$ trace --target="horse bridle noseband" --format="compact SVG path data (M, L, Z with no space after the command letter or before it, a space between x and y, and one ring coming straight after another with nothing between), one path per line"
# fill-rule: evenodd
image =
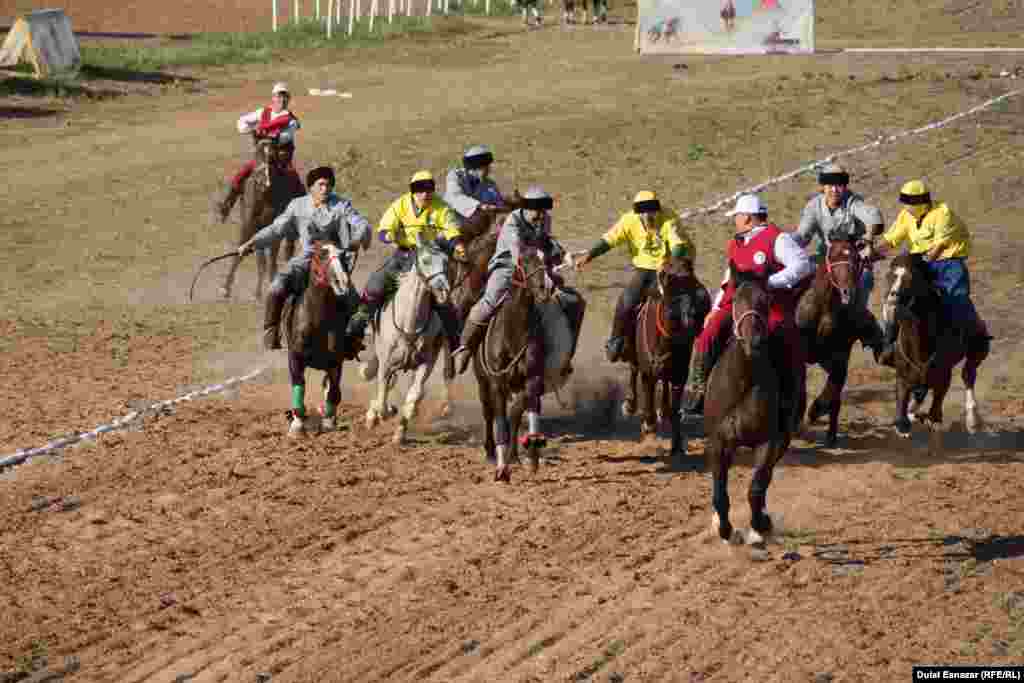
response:
M859 285L863 264L859 263L855 266L852 254L855 248L851 244L850 249L851 257L845 260L835 261L831 260L827 252L825 256L825 263L830 285L839 292L842 288L839 285L834 274L833 269L837 266L846 265L855 271L855 283Z

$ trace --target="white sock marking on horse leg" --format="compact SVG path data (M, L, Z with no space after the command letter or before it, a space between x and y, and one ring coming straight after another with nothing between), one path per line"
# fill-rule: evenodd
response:
M965 422L969 432L974 433L980 426L981 420L979 415L975 393L973 387L966 388L965 413Z
M538 413L530 411L526 413L528 425L528 430L530 434L540 434L540 417Z

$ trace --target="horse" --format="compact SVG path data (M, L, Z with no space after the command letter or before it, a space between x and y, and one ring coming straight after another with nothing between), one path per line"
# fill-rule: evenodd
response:
M545 267L537 253L527 253L520 257L510 292L488 323L484 338L473 358L473 367L483 414L486 456L496 463L495 481L511 482L510 462L518 460L518 434L522 416L530 402L537 401L537 410L543 393L557 392L568 380L567 368L571 360L573 343L572 334L567 317L545 283ZM526 435L521 444L527 451L532 472L539 466L539 451L545 444L543 439ZM545 391L538 390L542 380Z
M827 373L827 383L808 409L807 422L814 423L826 414L830 417L825 446L834 447L838 440L838 424L843 391L848 375L849 361L853 346L860 333L851 317L852 306L857 306L864 265L856 241L836 239L832 241L823 261L819 263L812 284L800 296L796 314L797 326L801 331L808 349L808 363L818 364Z
M308 427L305 406L305 371L309 367L324 371L326 388L322 419L315 431L332 431L336 425L336 412L340 399L340 381L344 356L344 336L348 319L358 302L358 295L352 285L348 257L337 245L327 242L316 242L314 248L308 284L301 295L289 297L282 314L284 327L292 389L292 410L288 411L290 423L288 433L289 437L297 437L306 432Z
M724 30L730 32L735 29L736 9L733 0L724 0L720 14L720 18L722 19Z
M257 231L273 222L285 209L292 200L305 194L305 187L295 182L288 168L291 160L290 146L278 143L277 138L260 138L255 141L255 154L259 164L246 180L240 199L240 213L241 217L238 244L243 244L253 237ZM266 250L257 250L257 278L255 296L257 301L262 301L264 280L269 284L277 273L277 260L280 243L275 243L269 250L269 269ZM241 259L236 256L232 261L220 292L224 299L230 298L235 275ZM285 247L285 260L291 259L295 251L295 240L287 240Z
M414 376L406 395L393 443L404 444L409 424L416 415L423 396L423 388L443 348L447 349L440 319L433 309L433 301L446 304L451 294L447 277L448 257L444 251L432 244L420 242L415 253L414 268L400 276L398 290L390 302L384 306L377 320L373 321L374 352L371 358L360 366L360 374L365 381L377 380L376 397L371 401L365 417L367 427L372 428L398 411L388 404L389 393L399 372L413 372Z
M640 409L643 416L641 430L644 436L656 433L658 420L679 414L682 392L686 383L693 344L711 307L710 295L693 273L692 263L687 259L670 258L657 275L657 289L650 293L638 313L631 348L626 352L630 365L630 379L628 393L622 409L625 416L633 415L637 406L637 379L641 384ZM671 451L672 458L682 458L687 451L679 419L670 419L672 432ZM661 407L655 410L655 397L659 384L661 388Z
M919 419L931 428L943 423L943 403L951 383L954 367L964 360L961 377L966 389L965 424L971 434L979 429L981 422L974 388L978 369L988 355L988 349L970 349L962 335L951 332L954 327L944 311L941 293L932 285L930 274L921 255L900 254L891 261L887 277L887 297L882 310L886 323L897 322L898 330L895 346L894 365L898 377L896 430L899 437L910 438L912 419ZM932 401L928 414L916 412L927 396L928 389L932 391Z
M765 511L766 495L776 463L782 458L799 426L806 401L803 363L794 368L787 359L788 351L782 328L769 336L768 324L771 301L765 281L730 268L736 289L733 301L733 335L710 375L705 403L706 460L713 479L713 508L712 530L725 542L760 543L773 526L772 517ZM741 446L755 448L755 466L748 494L751 516L751 530L745 535L734 531L729 519L728 474L736 449ZM787 397L784 392L783 373L795 378L794 395Z

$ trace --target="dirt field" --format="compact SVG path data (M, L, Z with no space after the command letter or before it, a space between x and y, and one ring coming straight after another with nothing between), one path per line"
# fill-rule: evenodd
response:
M768 508L783 515L785 533L762 552L709 540L710 482L700 468L702 441L691 442L694 467L673 472L659 455L667 440L640 442L638 422L618 417L622 370L605 363L601 349L627 261L609 254L574 281L590 302L569 410L545 403L552 444L538 476L516 468L511 485L496 485L481 457L475 389L463 380L455 418L441 421L431 400L408 448L390 445L391 423L369 432L362 424L368 390L346 369L342 431L294 443L284 437L289 396L282 358L259 351L260 308L251 299L254 265L248 263L231 304L214 301L220 272L201 280L198 304L183 303L196 264L225 250L234 229L211 222L209 201L246 149L234 119L264 101L273 81L353 92L352 100L298 96L300 164L333 163L342 189L374 221L421 166L441 173L469 143L492 144L505 187L541 182L556 195L555 229L573 249L588 247L645 186L678 208L698 206L839 149L940 118L1022 85L997 74L1020 65L1017 56L822 55L815 57L638 59L629 51L633 28L521 31L513 21L473 23L441 42L393 44L347 53L343 63L309 67L297 59L283 65L177 73L199 79L195 92L160 84L104 102L0 99L8 192L0 193L0 229L6 240L0 282L0 455L98 425L133 409L271 363L273 372L228 394L155 415L139 427L0 473L0 672L78 657L77 681L252 681L263 671L278 681L905 681L913 663L1018 663L1024 661L1024 533L1021 322L1024 97L930 134L847 160L856 188L878 202L891 221L900 183L920 175L969 222L977 241L971 262L977 304L997 338L978 385L986 431L971 438L963 433L959 379L948 400L942 452L930 453L924 432L905 442L893 438L894 382L858 348L846 396L840 447L821 449L822 425L814 426L777 468ZM1020 44L1021 19L1011 3L927 2L915 4L861 1L820 9L822 45L905 43L909 25L916 44ZM82 30L190 31L220 9L173 18L140 1L111 27L99 2L75 0L76 26ZM730 222L719 215L691 222L704 283L717 283ZM765 192L774 220L791 226L814 186L810 177ZM732 477L734 521L746 526L749 460ZM384 251L376 244L356 276L360 285Z

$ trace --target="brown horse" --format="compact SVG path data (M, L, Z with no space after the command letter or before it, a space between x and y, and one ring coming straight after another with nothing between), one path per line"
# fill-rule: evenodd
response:
M932 427L943 423L943 403L951 383L954 367L964 360L961 376L966 388L965 425L971 434L979 428L980 422L974 388L979 367L988 355L988 349L971 349L944 313L941 293L933 287L925 261L918 255L901 254L891 261L887 279L888 294L883 310L886 321L898 321L898 334L895 345L894 365L898 378L897 414L895 425L898 434L906 439L910 436L912 415ZM933 392L929 413L914 414L924 400L929 389Z
M751 512L751 530L745 537L749 543L758 543L772 528L772 520L765 510L766 495L776 463L783 457L800 422L806 401L803 363L793 368L782 329L769 336L768 323L771 300L763 279L755 279L730 267L734 282L737 286L733 302L733 336L710 375L705 406L706 461L713 478L713 506L715 511L712 528L726 542L741 540L743 535L735 535L729 519L728 475L736 448L743 446L755 449L756 462L748 496Z
M340 400L340 380L344 355L344 335L349 316L358 304L358 295L352 285L346 255L333 243L316 243L310 269L309 283L301 296L290 298L285 307L283 317L292 391L292 408L289 412L290 423L289 436L297 436L307 430L307 419L304 400L305 394L305 371L309 367L324 371L326 388L323 416L319 429L326 431L334 430L336 410Z
M858 305L863 264L857 243L847 240L833 240L824 259L818 266L811 286L801 296L797 310L796 319L808 349L808 363L818 364L827 374L827 384L809 408L807 420L811 424L827 414L830 420L825 445L832 448L837 442L842 392L847 380L850 356L854 343L862 335L854 307Z
M248 241L259 230L273 222L285 209L292 200L305 194L305 189L300 182L296 182L289 168L291 157L290 145L278 144L276 138L261 138L255 141L255 154L259 163L245 182L240 200L241 219L238 245ZM255 294L256 301L262 301L264 280L269 284L276 275L279 241L269 248L269 269L265 249L256 252L258 273ZM229 299L240 257L232 258L232 262L221 289L222 298ZM285 246L285 260L290 259L295 253L295 240L288 240Z
M562 24L587 23L587 0L563 0L563 5ZM582 13L582 21L578 21L578 13Z
M486 456L496 462L495 480L509 482L511 474L510 463L517 460L518 434L523 414L528 409L539 411L542 394L566 380L561 374L571 358L571 333L566 323L560 344L548 349L543 320L547 319L542 309L550 304L556 307L544 285L545 267L539 256L528 254L521 257L508 296L489 321L485 336L474 357L474 368L484 421ZM539 463L539 450L545 443L532 439L522 445L528 450L531 469L535 471Z
M686 383L693 344L711 307L710 295L693 273L692 262L686 259L670 258L657 275L657 289L650 293L638 312L633 344L627 352L630 365L630 380L627 398L623 404L623 413L630 416L637 407L637 380L640 379L640 409L643 416L641 430L644 436L656 433L659 418L670 420L672 433L671 456L678 459L686 455L686 445L678 415L683 389ZM655 410L655 397L659 384L661 388L661 406Z
M729 33L735 29L736 10L733 0L724 0L722 6L720 17L722 20L724 29Z

